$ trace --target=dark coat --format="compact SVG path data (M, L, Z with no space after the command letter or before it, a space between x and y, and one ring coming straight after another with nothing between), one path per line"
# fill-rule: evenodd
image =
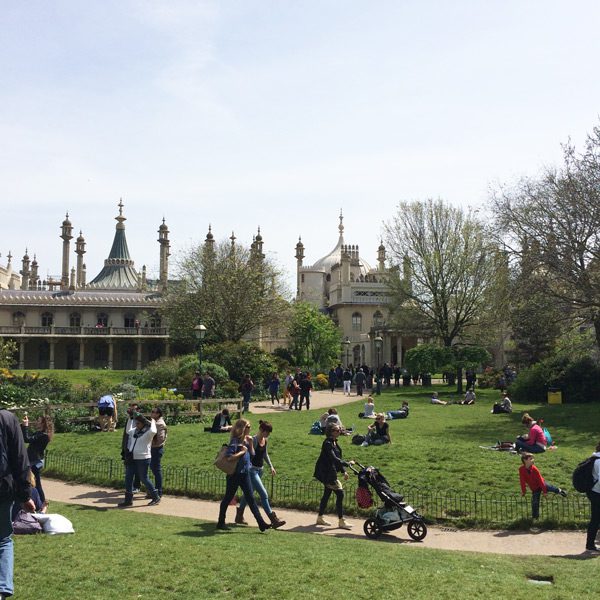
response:
M0 410L0 441L3 445L7 463L3 465L4 472L0 474L0 499L14 499L20 502L24 502L30 498L31 485L29 481L29 462L22 435L19 429L19 422L13 414L5 410Z
M325 484L334 483L337 479L337 472L345 473L345 467L349 464L342 460L342 451L340 446L331 438L326 438L322 445L321 452L315 466L314 477L321 482Z

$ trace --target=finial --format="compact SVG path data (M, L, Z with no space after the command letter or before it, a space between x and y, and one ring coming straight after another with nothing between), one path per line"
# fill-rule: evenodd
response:
M12 254L10 249L9 252L7 256L8 260L9 265L10 263L12 258Z
M234 246L236 238L233 231L232 230L232 234L230 238L229 238L231 241L231 245Z
M122 196L118 205L119 209L119 215L122 216L122 212L123 206L124 206L122 200Z
M339 222L340 220L338 228L341 236L342 235L343 235L344 228L343 223L343 218L342 209L340 209Z

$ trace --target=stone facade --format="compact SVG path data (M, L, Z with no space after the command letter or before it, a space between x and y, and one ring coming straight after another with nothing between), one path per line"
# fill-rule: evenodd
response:
M168 328L162 326L158 310L161 302L161 294L167 287L169 246L168 229L164 221L159 227L160 261L160 279L156 282L147 281L145 267L137 273L127 247L122 202L120 202L113 245L101 271L90 283L86 283L86 268L82 258L85 253L85 241L81 233L75 243L76 267L70 268L70 244L72 237L72 225L68 216L62 223L61 238L63 242L61 277L40 280L36 256L31 262L26 250L19 276L12 271L10 254L7 267L0 267L0 338L16 340L19 348L18 369L80 369L84 368L141 369L150 361L169 354Z

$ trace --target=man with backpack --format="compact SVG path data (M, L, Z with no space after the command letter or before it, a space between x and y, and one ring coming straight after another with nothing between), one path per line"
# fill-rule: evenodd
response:
M30 468L26 450L18 420L13 414L5 410L0 410L0 600L12 596L14 592L13 583L14 557L13 549L11 512L14 500L22 503L23 509L29 512L35 512L35 505L30 496L31 485L29 481L29 474Z
M585 492L590 502L591 516L587 529L586 552L594 554L600 554L600 550L596 545L596 538L600 525L600 459L600 443L598 443L592 456L587 459L578 465L573 474L573 487L578 491Z

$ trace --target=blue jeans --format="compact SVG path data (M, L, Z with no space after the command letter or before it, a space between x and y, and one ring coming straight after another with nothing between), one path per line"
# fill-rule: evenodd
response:
M2 500L0 503L0 594L7 595L11 595L14 593L13 580L14 556L13 541L11 536L13 532L11 517L13 500Z
M523 450L527 452L534 453L541 453L545 452L545 449L537 444L532 445L527 443L527 440L522 440L524 439L520 436L515 440L515 445L517 450Z
M226 489L224 497L220 504L218 524L225 525L225 518L227 509L237 490L241 487L245 500L260 527L267 525L262 517L254 499L252 488L250 482L249 473L245 472L241 473L235 473L226 477Z
M145 486L147 491L151 496L156 497L157 493L155 488L148 476L148 470L151 459L139 459L126 464L125 482L126 494L133 494L133 484L134 476L137 474L140 480Z
M161 461L164 453L164 446L159 447L152 447L151 450L150 469L154 475L155 481L155 486L158 494L162 496L162 492L163 482Z
M249 411L249 407L251 396L251 392L243 392L243 411L241 412L247 412Z
M253 491L257 491L261 500L261 504L267 515L269 515L273 512L269 502L268 494L261 478L264 469L255 467L251 467L249 472L251 488ZM244 510L247 503L245 497L242 497L239 506L240 510Z
M43 461L41 461L41 466L31 465L31 470L34 476L36 487L38 491L42 504L45 500L45 495L42 486L41 481L40 472L43 467Z
M532 518L537 519L539 516L539 507L542 490L540 489L533 492L532 493L531 507L532 511ZM546 481L545 483L546 485L547 491L557 494L559 493L559 489Z

